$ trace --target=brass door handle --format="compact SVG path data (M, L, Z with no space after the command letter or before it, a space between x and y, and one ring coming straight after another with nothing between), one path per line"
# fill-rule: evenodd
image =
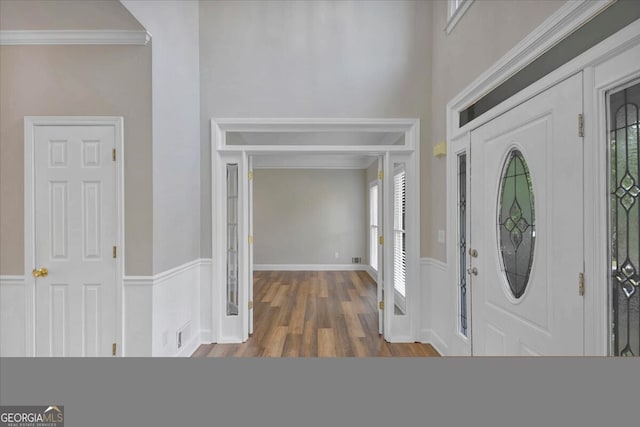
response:
M43 268L45 267L38 269L33 269L32 271L32 275L37 278L40 277L46 277L48 276L48 272L47 268Z

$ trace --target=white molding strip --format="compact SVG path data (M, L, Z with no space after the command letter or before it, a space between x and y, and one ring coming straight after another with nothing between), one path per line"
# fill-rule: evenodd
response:
M201 261L200 259L196 259L173 268L157 274L153 276L154 285L159 284L172 278L188 270L200 265Z
M453 29L462 17L466 12L473 2L475 0L466 0L454 13L448 20L447 26L446 26L445 30L447 34L450 34Z
M144 30L4 30L0 32L0 45L147 45L151 38L150 34Z
M363 264L254 264L254 271L368 271L367 265Z
M200 265L211 265L211 259L196 259L194 260L152 276L151 275L145 276L123 276L123 284L126 286L155 286L185 271Z
M21 275L0 275L0 285L9 285L22 284L25 280L25 276Z
M478 100L505 81L595 16L611 4L615 0L576 0L567 2L484 73L475 80L447 104L449 135L454 135L459 123L457 115L460 111Z

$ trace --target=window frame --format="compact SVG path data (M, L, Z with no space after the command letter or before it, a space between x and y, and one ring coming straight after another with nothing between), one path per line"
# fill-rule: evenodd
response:
M405 166L394 169L393 178L393 238L394 242L393 247L393 284L394 292L398 293L406 302L406 288L407 268L406 239L406 205L407 185L406 187L407 174ZM404 186L403 193L403 211L398 216L397 207L396 183L397 177L403 175ZM397 284L399 274L396 270L396 259L398 247L397 242L399 233L401 242L400 255L404 264L404 270L402 276L402 289L398 288ZM404 308L406 312L406 307L402 307Z
M448 0L447 5L447 25L445 29L446 33L450 34L453 29L472 4L474 0Z
M379 183L377 179L371 181L368 188L369 194L369 258L368 263L371 268L377 273L379 269L378 248L379 228L380 230L378 209L379 195ZM375 204L372 198L372 192L375 187L376 197ZM373 213L376 213L375 218L376 220L374 225L373 221ZM373 262L373 259L375 255L375 266ZM374 232L375 229L375 236Z

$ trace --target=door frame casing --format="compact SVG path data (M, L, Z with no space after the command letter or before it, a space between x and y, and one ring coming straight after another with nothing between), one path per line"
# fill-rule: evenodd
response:
M608 283L608 273L605 263L607 239L606 209L599 208L606 195L606 160L599 143L606 139L606 123L601 123L604 119L604 92L624 81L622 76L610 83L606 77L598 84L596 73L600 65L640 44L640 20L635 21L590 49L460 128L458 115L466 107L479 99L509 77L530 63L547 49L604 9L611 2L600 0L567 3L497 63L447 104L447 142L451 152L470 151L470 132L518 105L549 89L561 81L580 71L584 73L583 99L585 128L584 139L585 190L584 199L585 230L597 230L593 233L585 233L585 271L586 283L584 319L584 355L608 355L609 323L608 311L609 297L605 286L598 287L598 283ZM450 283L456 283L456 224L456 158L450 155L447 160L447 256L450 261L447 268ZM458 307L456 299L450 307L456 318L450 320L451 354L470 355L472 344L470 340L462 340L456 330L457 326ZM471 283L467 295L474 291ZM468 169L473 166L467 162ZM601 282L606 277L607 282Z
M395 334L390 340L400 342L417 341L417 333L420 320L420 244L419 240L420 230L419 200L420 195L419 170L420 119L392 119L360 118L354 119L332 118L224 118L211 120L212 210L212 252L214 265L211 284L212 342L241 342L249 338L244 334L247 324L244 315L240 315L239 326L231 326L223 311L225 297L225 267L221 234L223 225L221 219L224 215L223 157L228 156L241 162L239 187L241 193L247 194L246 178L248 170L246 157L254 155L281 154L352 154L384 156L387 167L386 178L391 176L388 167L390 155L396 154L409 156L412 161L408 167L407 178L412 185L408 192L408 198L413 198L416 208L409 213L411 227L416 235L407 242L413 254L407 273L407 294L411 288L411 298L403 326L408 331L404 334ZM243 146L226 144L226 132L403 132L405 137L405 145L322 146L314 145L265 146L249 145ZM392 334L387 308L393 306L392 292L385 292L385 331ZM245 224L240 224L240 253L248 254L248 242ZM239 299L241 313L247 310L249 298L241 283ZM248 222L247 204L239 201L240 217ZM383 226L384 242L392 242L392 230ZM392 260L392 245L384 245L385 259ZM391 286L392 280L378 280L386 287ZM245 275L244 268L248 264L240 261L241 275ZM237 331L229 334L230 328Z
M25 305L29 311L26 315L26 356L35 356L36 345L35 340L35 278L30 274L35 265L35 178L35 128L41 126L114 126L115 145L117 154L115 165L116 170L115 177L115 201L116 245L118 249L118 255L116 259L115 302L115 330L116 356L122 355L123 322L122 317L122 285L125 265L124 228L124 140L123 117L109 116L24 116L24 284L27 289L25 293L27 301Z

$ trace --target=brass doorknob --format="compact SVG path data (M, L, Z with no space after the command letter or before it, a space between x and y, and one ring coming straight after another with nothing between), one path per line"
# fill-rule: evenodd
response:
M46 277L48 276L48 272L47 268L43 268L45 267L38 269L33 269L32 273L34 277L38 278L39 277Z

